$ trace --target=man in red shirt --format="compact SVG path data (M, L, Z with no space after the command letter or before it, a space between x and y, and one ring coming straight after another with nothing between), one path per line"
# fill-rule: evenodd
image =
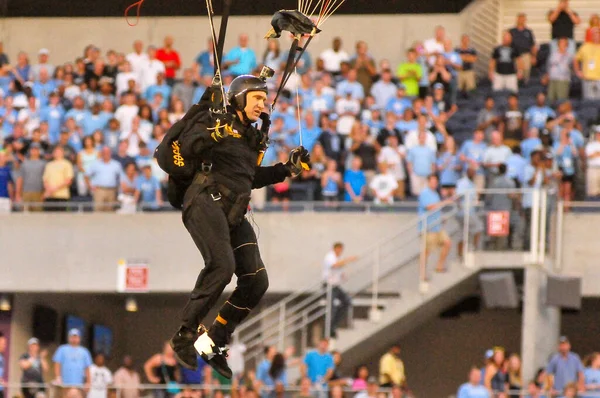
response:
M178 52L172 49L173 43L173 38L170 36L166 36L164 40L164 47L158 50L156 54L156 58L165 64L165 75L168 86L173 86L176 74L176 71L180 69L181 65L180 58Z

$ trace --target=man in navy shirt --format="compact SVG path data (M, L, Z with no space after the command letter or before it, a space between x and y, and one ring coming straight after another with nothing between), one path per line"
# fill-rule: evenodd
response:
M516 26L509 31L512 37L513 42L513 46L517 51L519 53L523 68L523 77L525 81L529 80L532 64L535 64L537 49L535 42L535 37L531 29L526 26L527 18L526 13L519 13L517 16Z

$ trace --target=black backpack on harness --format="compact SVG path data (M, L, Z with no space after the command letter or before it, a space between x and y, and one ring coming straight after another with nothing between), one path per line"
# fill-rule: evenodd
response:
M180 150L179 137L185 129L191 126L204 116L206 111L210 110L214 98L213 95L215 88L209 87L204 94L199 104L193 105L182 119L172 125L161 142L156 149L154 155L160 168L169 175L168 184L168 190L167 194L169 203L176 209L182 209L184 196L187 189L191 184L198 169L193 159L184 159Z

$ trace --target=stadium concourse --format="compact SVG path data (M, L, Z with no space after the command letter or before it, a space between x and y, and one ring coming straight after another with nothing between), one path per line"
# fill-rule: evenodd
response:
M399 66L371 56L367 42L347 43L341 31L325 52L305 52L271 119L270 143L262 165L277 163L301 143L311 152L313 168L297 177L253 193L253 209L286 211L294 209L294 202L327 202L326 209L342 209L345 202L359 209L396 210L403 207L425 213L433 205L477 189L545 188L563 201L567 212L571 201L597 201L600 189L600 17L592 16L583 43L574 41L574 26L587 24L562 0L549 14L553 37L537 40L527 26L527 15L519 15L514 28L505 32L492 53L486 76L475 75L479 56L466 34L453 42L440 25L411 45ZM151 156L167 132L202 95L214 76L212 42L196 55L194 64L183 64L174 39L168 35L159 43L132 42L129 54L89 44L77 59L65 64L54 63L50 43L36 52L7 54L0 48L0 212L67 212L81 209L123 213L172 211L166 200L167 177ZM10 389L13 396L31 397L106 398L115 393L126 398L153 395L157 398L253 397L414 397L409 367L405 372L402 347L393 345L377 364L358 365L354 373L341 370L342 355L330 347L328 339L317 340L316 349L304 352L267 346L256 368L244 369L243 347L231 346L230 365L239 371L232 383L220 378L204 365L194 372L180 368L168 346L142 359L122 358L122 367L107 369L104 356L81 345L79 328L67 329L68 343L50 353L33 335L18 360L26 387L4 386L6 338L0 335L0 398ZM522 377L519 353L500 347L480 347L481 361L465 374L465 384L456 387L458 398L495 397L545 397L591 397L600 395L600 353L572 353L569 338L561 335L556 353L531 381ZM277 72L269 88L274 89L288 55L277 40L270 40L266 52L257 55L247 34L240 34L236 46L226 49L223 66L225 86L241 74L257 74L264 64ZM506 244L529 250L528 231L531 224L531 197L526 194L508 197L512 228L525 231L523 238L513 237ZM437 269L444 272L443 257Z

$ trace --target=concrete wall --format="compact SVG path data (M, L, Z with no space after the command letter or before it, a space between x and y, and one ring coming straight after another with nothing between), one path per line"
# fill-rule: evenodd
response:
M600 269L598 260L600 257L600 248L598 244L598 235L596 235L600 221L600 214L586 213L567 213L564 218L562 254L562 273L567 275L578 276L582 277L582 291L584 296L600 295Z
M71 62L82 53L86 45L95 43L103 52L112 49L122 52L131 52L133 40L140 39L146 44L162 45L164 35L172 35L175 40L175 48L180 52L185 66L190 66L199 52L205 50L206 40L210 35L207 17L142 17L136 27L129 27L124 18L17 18L3 19L0 23L0 32L8 55L13 59L20 50L28 52L35 64L38 50L46 46L51 52L51 61L55 63ZM443 24L452 40L458 40L463 30L463 17L458 14L424 14L420 15L403 15L333 16L324 24L323 31L312 43L309 51L314 57L330 46L334 36L343 37L345 50L353 54L356 40L364 40L369 43L371 52L376 59L389 58L394 66L404 58L404 51L416 40L423 40L433 36L433 30L436 25ZM261 57L267 43L263 38L270 26L270 16L232 16L229 23L225 50L235 46L239 33L249 33L251 46ZM289 39L281 38L281 46L289 48ZM64 42L63 38L68 38L68 44Z
M3 218L0 224L0 244L2 277L0 281L0 291L116 292L117 262L121 259L148 259L150 266L150 290L156 292L188 292L203 265L202 259L177 213L163 214L138 214L129 216L112 214L16 214ZM303 288L320 280L322 258L336 240L346 244L348 254L360 255L370 246L398 232L409 221L416 217L412 213L400 214L353 214L292 213L286 214L254 214L261 255L269 273L271 292L287 292Z

